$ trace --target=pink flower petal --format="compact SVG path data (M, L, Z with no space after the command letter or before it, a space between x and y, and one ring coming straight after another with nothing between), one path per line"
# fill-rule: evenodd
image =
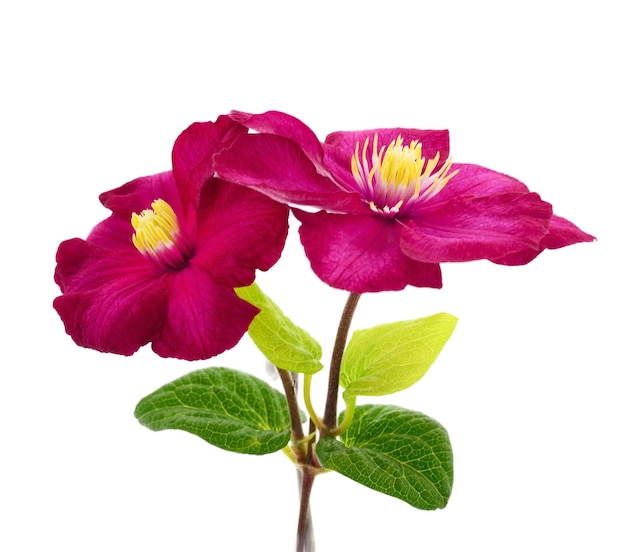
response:
M175 141L172 152L172 160L173 172L183 203L188 203L194 206L198 205L201 188L204 184L214 173L212 158L214 154L231 144L235 137L248 131L243 126L238 124L226 115L222 115L214 122L195 123L189 126Z
M232 287L238 287L251 284L255 276L255 269L268 270L280 257L288 233L288 208L253 190L214 178L208 182L203 191L198 214L197 250L193 260L194 264L212 275L216 282Z
M313 270L321 280L334 287L357 293L402 289L408 285L438 288L442 286L440 267L436 264L428 264L415 261L407 257L400 249L399 244L402 227L396 220L374 215L337 215L324 212L308 213L294 209L295 216L301 221L300 235L302 243Z
M55 279L64 294L54 300L53 305L64 322L66 331L78 345L106 352L130 355L149 342L161 326L166 314L167 281L153 266L139 255L134 260L110 250L93 246L79 238L62 242L58 251Z
M161 198L168 202L175 211L179 211L181 205L179 196L171 170L155 175L137 178L119 187L101 194L99 199L103 205L117 215L130 221L132 213L148 208L155 199Z
M184 225L185 219L181 216L183 211L177 188L171 171L151 176L138 178L118 188L102 193L100 199L103 205L112 211L112 216L96 225L88 237L90 243L114 249L118 247L126 247L134 249L131 236L135 232L130 221L133 213L140 213L145 209L150 209L152 203L157 199L164 199L179 216L179 223ZM195 216L190 220L192 233L195 222Z
M494 263L511 266L527 264L535 258L546 249L556 249L577 243L595 241L595 237L582 231L572 223L564 218L553 215L550 221L549 231L541 241L538 248L528 248L501 258L495 259L491 259Z
M202 271L193 266L169 276L167 313L158 336L152 338L152 349L160 356L190 360L205 359L219 354L237 344L258 312L257 308L242 300L229 288L217 284Z
M214 158L216 170L221 178L255 189L280 202L303 205L320 206L335 210L364 210L362 202L358 194L344 192L330 179L319 174L314 165L296 143L284 137L270 134L241 135L230 148L219 153Z
M231 111L229 115L234 120L249 128L261 133L274 134L288 138L298 144L310 160L317 165L321 163L323 152L321 144L312 130L306 125L298 119L288 114L277 111L269 111L262 114L255 115L238 111Z
M401 248L411 258L424 262L448 262L498 258L528 248L537 248L547 232L552 212L550 204L542 201L536 193L502 193L492 196L476 197L462 196L420 212L411 220L407 220L405 229L402 235Z
M459 171L438 194L431 199L425 207L445 202L460 196L483 197L503 193L529 193L528 188L520 181L507 175L478 165L454 163L449 172Z

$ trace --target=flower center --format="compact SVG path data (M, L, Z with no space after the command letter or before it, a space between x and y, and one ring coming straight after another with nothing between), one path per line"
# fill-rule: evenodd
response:
M373 140L371 155L368 159L369 136L364 142L362 153L358 141L351 162L351 170L364 200L374 212L394 216L404 211L411 205L431 198L441 191L448 182L458 171L449 172L452 164L450 157L436 172L440 157L439 151L432 159L426 160L422 155L422 143L414 139L408 146L404 145L401 134L389 144L378 148L378 134L376 133Z
M158 199L151 203L151 209L142 210L140 214L133 213L131 217L131 223L135 231L132 237L133 244L139 251L147 256L158 265L166 268L179 269L185 265L190 255L191 249L184 239L179 227L176 215L170 205L162 199Z

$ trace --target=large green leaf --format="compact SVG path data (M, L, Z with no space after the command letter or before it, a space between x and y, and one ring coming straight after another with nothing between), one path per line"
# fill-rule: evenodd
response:
M141 400L134 411L139 422L153 430L175 429L189 432L220 448L235 452L260 455L278 451L287 445L290 438L290 420L286 399L281 393L256 377L229 368L209 368L190 373L162 387Z
M376 396L390 394L408 388L421 378L429 369L453 331L457 321L454 316L445 313L441 313L421 319L391 323L355 332L346 348L341 367L340 383L344 390L344 396Z
M323 366L320 361L322 354L321 345L304 330L293 323L270 298L265 295L256 284L235 290L239 297L259 308L261 312L254 318L248 329L248 333L256 345L271 363L282 369L293 372L312 374L322 369Z
M393 406L381 405L363 405L356 408L353 422L345 433L341 435L341 441L331 437L323 437L317 445L316 451L322 465L370 488L400 499L419 509L430 510L445 507L451 494L453 478L453 466L452 451L447 432L439 423L423 414Z

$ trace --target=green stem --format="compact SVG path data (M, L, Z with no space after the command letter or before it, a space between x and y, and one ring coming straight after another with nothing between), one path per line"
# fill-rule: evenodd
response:
M346 407L345 409L343 418L340 424L332 430L331 434L334 436L337 436L342 434L348 429L351 424L353 420L356 406L356 396L352 396L347 399L344 398Z
M344 352L350 325L360 297L360 294L351 293L348 298L341 317L338 328L331 360L325 412L324 417L324 431L332 430L336 425L338 392L341 364Z
M304 374L303 396L305 405L310 418L313 422L317 428L321 428L323 424L321 420L315 411L312 404L311 397L311 386L312 374Z

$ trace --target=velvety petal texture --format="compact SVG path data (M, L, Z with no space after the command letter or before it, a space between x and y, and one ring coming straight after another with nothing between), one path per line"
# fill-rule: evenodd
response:
M101 351L130 355L147 343L159 332L161 322L167 315L167 303L161 299L167 294L167 282L151 263L145 263L124 251L105 248L76 238L62 242L58 249L55 279L64 295L54 299L54 307L64 322L66 330L79 345Z
M300 120L290 115L276 111L269 111L262 114L252 114L236 111L231 111L229 115L233 120L238 122L250 129L260 133L284 136L294 142L302 149L306 156L316 164L321 164L323 156L323 148L313 131Z
M256 270L268 270L280 257L287 234L288 208L253 190L216 178L211 163L214 155L248 129L226 117L220 117L216 123L196 123L183 132L174 145L172 171L137 179L101 195L102 204L111 210L111 216L97 225L85 240L77 238L65 241L58 247L55 280L63 294L54 300L54 307L62 318L67 332L78 345L129 356L148 343L159 356L195 360L212 357L234 346L246 331L258 310L238 297L232 288L253 283Z
M173 172L181 198L190 205L197 205L202 190L206 181L214 174L213 163L213 155L228 145L238 135L245 134L248 130L243 126L235 123L228 117L223 115L218 117L215 123L193 123L175 141L172 152L172 158Z
M449 156L449 138L447 130L421 130L402 127L331 133L323 143L316 141L310 128L290 115L274 111L256 115L233 111L230 118L257 133L238 135L229 147L214 155L214 168L220 176L290 205L301 224L300 235L305 252L315 273L329 285L356 293L401 289L406 286L441 287L440 263L486 259L501 264L523 264L529 262L542 251L595 239L566 220L552 214L552 206L513 177L477 165L453 163Z
M373 292L382 290L400 290L407 286L440 288L442 284L440 266L436 264L416 261L407 256L400 248L401 226L391 219L361 215L346 216L339 214L331 214L324 211L309 213L294 209L294 213L301 223L300 236L313 270L319 278L333 287L350 290L355 293Z
M550 221L549 231L541 240L538 247L530 248L526 248L503 257L489 259L495 263L510 266L527 264L538 256L544 249L556 249L582 242L590 242L596 240L593 236L581 230L571 222L559 216L553 215Z
M448 185L440 193L424 204L416 204L413 211L415 216L408 218L401 242L403 251L412 258L426 262L470 261L480 259L496 259L511 252L527 249L537 249L549 226L553 208L536 194L530 192L518 180L485 168L473 165L452 165L458 172ZM455 195L451 192L456 189L459 193Z
M234 141L234 146L217 154L214 159L219 176L259 191L278 201L292 205L322 207L328 210L345 211L367 211L358 193L348 191L342 188L331 178L320 173L317 166L305 153L296 142L282 136L269 134L243 135Z

